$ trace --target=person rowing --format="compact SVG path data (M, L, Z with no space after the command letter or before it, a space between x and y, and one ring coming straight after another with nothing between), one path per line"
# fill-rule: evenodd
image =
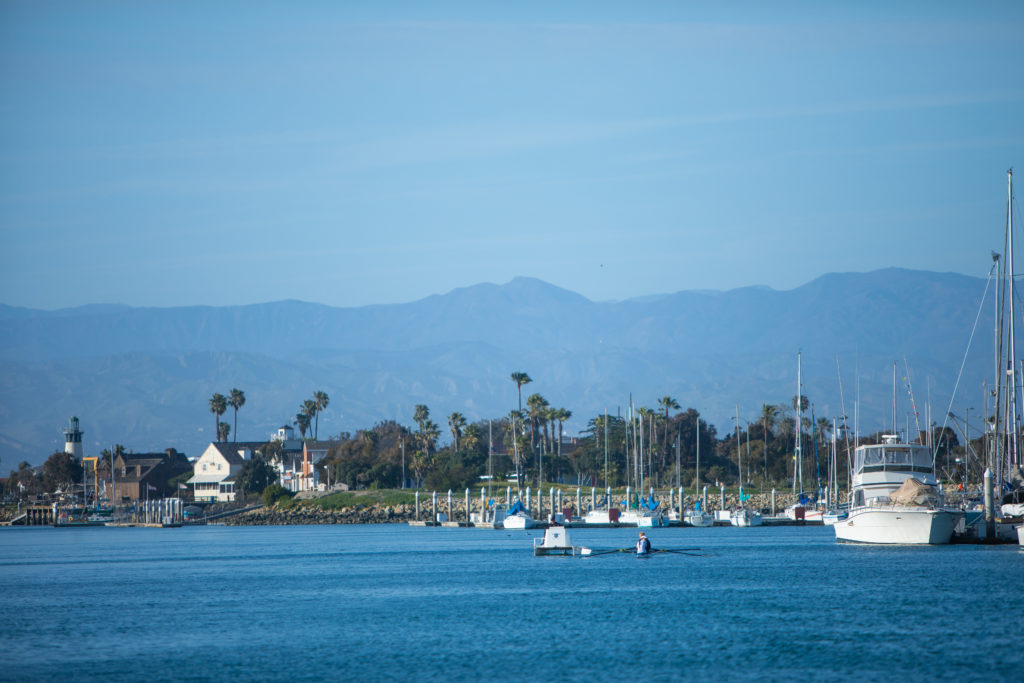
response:
M651 552L651 544L649 540L646 536L645 532L640 531L638 540L636 546L636 553L638 556L647 555Z

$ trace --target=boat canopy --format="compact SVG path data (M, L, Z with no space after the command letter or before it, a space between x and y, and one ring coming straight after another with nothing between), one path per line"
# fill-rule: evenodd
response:
M854 469L856 473L870 472L893 471L923 473L933 474L933 460L930 450L925 446L905 444L883 444L879 445L862 446L857 449L855 455Z
M513 515L517 513L525 510L525 509L520 499L516 498L506 514Z

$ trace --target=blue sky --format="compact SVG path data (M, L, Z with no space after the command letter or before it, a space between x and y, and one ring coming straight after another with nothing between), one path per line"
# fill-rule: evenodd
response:
M754 284L789 289L827 272L872 270L892 266L986 275L990 249L1001 249L1007 169L1024 158L1024 3L548 2L504 3L6 2L0 5L0 245L6 258L0 273L0 303L50 309L98 302L151 306L242 304L294 298L342 306L409 301L462 286L532 275L599 301L691 289L727 289Z

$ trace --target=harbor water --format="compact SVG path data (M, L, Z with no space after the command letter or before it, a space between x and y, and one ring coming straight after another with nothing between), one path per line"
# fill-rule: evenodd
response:
M591 557L533 557L531 540L544 532L372 525L341 526L141 528L9 528L0 530L0 644L2 681L75 681L562 680L1020 680L1024 667L1024 554L1014 546L871 547L837 544L829 527L681 528L647 530L655 548L701 548L695 555L658 554L642 559L625 552ZM632 546L636 529L572 529L573 544L610 549Z

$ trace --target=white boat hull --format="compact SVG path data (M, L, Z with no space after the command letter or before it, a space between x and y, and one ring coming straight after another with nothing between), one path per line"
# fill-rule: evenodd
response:
M685 515L685 523L693 527L711 527L714 523L714 519L712 515L705 513L694 513L692 512Z
M947 510L922 508L904 508L896 507L878 508L864 507L851 510L847 519L834 525L837 540L858 543L928 545L949 544L959 514Z
M537 522L530 517L521 513L517 513L505 517L502 523L505 530L519 530L536 528Z
M1021 547L1024 547L1024 524L1017 527L1018 542Z
M746 511L745 510L732 514L730 520L733 526L742 527L762 526L763 522L761 513Z
M830 511L823 514L822 517L823 525L832 526L842 522L848 519L848 512L844 511Z
M629 510L621 513L619 523L635 525L642 528L647 528L659 526L664 526L663 516L660 511L635 511Z

